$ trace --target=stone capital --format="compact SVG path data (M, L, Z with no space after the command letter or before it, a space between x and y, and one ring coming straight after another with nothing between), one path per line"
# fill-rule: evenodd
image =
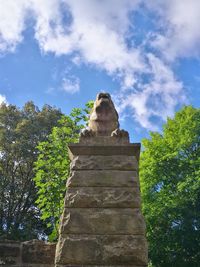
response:
M107 143L99 144L87 144L78 143L74 144L69 144L68 147L70 159L73 160L75 156L84 155L89 155L87 156L94 155L101 155L105 156L118 155L131 156L135 156L137 160L138 161L139 161L140 149L141 145L140 143L124 144L111 144Z

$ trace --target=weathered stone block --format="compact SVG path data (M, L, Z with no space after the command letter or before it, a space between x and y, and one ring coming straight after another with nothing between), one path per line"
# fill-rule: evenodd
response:
M0 257L9 256L13 257L17 257L20 253L20 242L15 242L9 241L9 243L7 242L3 243L5 242L0 243Z
M73 171L67 182L67 187L133 187L138 186L139 182L138 181L138 175L137 171L128 171L104 170L75 170L77 171Z
M89 156L81 155L74 158L71 164L71 170L138 170L138 162L135 156L126 156L122 155L106 156L98 155L92 156L94 155Z
M35 240L30 240L32 241L23 242L22 247L22 259L23 263L27 263L32 264L30 263L37 264L49 264L49 265L54 263L55 254L55 250L56 244L54 243L44 243L43 241Z
M69 233L72 234L133 234L144 234L145 230L145 225L143 217L138 209L123 208L123 212L121 209L115 209L109 208L111 209L95 208L66 208L64 211L63 218L61 223L60 234L64 236Z
M102 261L103 263L114 264L125 264L129 265L130 264L143 265L147 265L148 260L146 239L142 236L127 235L119 236L120 235L116 236L112 235L114 236L108 236L103 239L103 248Z
M115 266L119 265L121 266L125 265L132 266L134 265L145 266L147 265L147 246L145 238L141 236L127 235L110 235L106 236L96 235L86 235L84 236L70 235L65 238L60 238L59 242L59 246L57 246L56 259L58 266L63 264L64 266L71 265L82 265L80 266L89 265L111 265Z
M79 155L106 155L104 156L113 155L124 155L124 156L128 155L130 156L135 155L138 161L139 157L140 151L140 143L128 144L121 144L114 138L110 136L106 136L102 137L94 136L96 137L93 137L90 143L91 144L79 144L81 143L75 144L69 144L69 147L68 145L70 159L73 160L73 158Z
M4 242L0 242L0 266L14 266L20 262L20 242L12 241L6 241Z
M71 235L65 238L63 238L63 237L59 239L59 246L56 247L56 263L63 264L96 264L100 263L102 255L101 249L101 245L98 241L96 236L83 236Z
M101 187L85 187L79 188L69 187L67 190L65 202L65 207L71 207L69 208L76 207L82 208L97 207L101 207L108 208L106 207L119 208L136 208L140 207L140 192L138 187L129 188L125 187L121 188Z

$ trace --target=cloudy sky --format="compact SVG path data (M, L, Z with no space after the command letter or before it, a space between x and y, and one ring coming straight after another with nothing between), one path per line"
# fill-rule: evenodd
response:
M32 100L40 107L46 103L60 108L67 115L73 107L83 107L86 102L95 98L98 91L107 91L111 94L119 112L121 128L125 128L130 132L131 140L137 142L148 135L148 131L159 131L168 116L172 117L175 111L179 110L183 105L191 104L196 107L200 107L200 0L74 0L0 0L0 100L21 107L27 100Z

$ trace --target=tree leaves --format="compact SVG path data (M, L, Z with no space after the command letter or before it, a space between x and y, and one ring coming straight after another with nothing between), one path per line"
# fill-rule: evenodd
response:
M58 225L61 214L63 208L65 191L66 191L66 180L69 175L70 167L70 162L68 154L68 150L67 145L70 143L74 143L78 142L79 134L84 125L88 118L88 114L94 102L88 102L85 109L74 108L69 116L62 116L57 127L54 127L51 134L48 137L47 141L39 143L38 147L39 153L37 161L35 163L35 168L36 174L34 180L36 184L38 191L38 197L36 203L40 209L42 213L42 218L47 224L51 232L49 236L49 241L55 240L58 236Z
M0 234L1 238L21 240L26 240L39 237L37 235L43 235L46 230L45 226L40 219L40 212L35 205L36 191L33 179L34 173L33 168L33 164L37 157L38 151L36 147L40 141L44 141L49 133L51 132L52 127L57 125L57 121L61 116L61 111L46 105L40 111L38 107L35 106L33 102L27 102L21 110L15 106L2 104L0 107L0 187Z
M168 119L163 129L163 134L155 133L151 133L151 139L143 139L144 150L141 155L140 168L141 189L143 200L143 210L147 224L147 235L149 242L150 256L153 266L159 266L193 267L198 266L200 258L200 176L200 110L189 106L176 113L174 119Z

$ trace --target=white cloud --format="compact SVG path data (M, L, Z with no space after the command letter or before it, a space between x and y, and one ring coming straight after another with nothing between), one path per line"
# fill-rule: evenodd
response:
M14 48L15 50L17 44L21 42L23 38L22 33L24 29L24 22L28 6L27 1L25 0L16 0L18 1L9 0L3 1L5 0L0 0L0 52L9 50L10 51L14 51Z
M121 104L119 104L119 109L121 113L129 107L133 112L133 116L140 125L145 128L154 131L159 129L151 119L152 117L156 117L162 119L160 120L165 121L168 116L172 116L175 111L176 105L185 102L185 95L182 83L175 78L173 73L168 66L155 56L150 53L146 55L148 57L151 79L149 83L142 83L138 84L139 87L137 91L126 94L123 93L117 97L117 102Z
M5 96L0 94L0 104L4 103L7 104L7 101Z
M23 38L23 31L26 26L26 20L31 18L34 22L35 37L43 53L52 52L58 56L65 54L72 54L72 61L76 64L89 64L96 68L104 70L115 79L120 81L121 89L118 93L119 109L123 112L129 106L134 117L144 128L157 129L152 121L152 117L157 117L164 120L174 112L176 105L184 101L183 84L176 79L171 67L172 62L176 57L196 55L200 54L200 33L199 29L200 1L172 0L151 0L147 1L141 0L60 0L0 0L0 52L13 51ZM138 30L134 25L134 11L140 12L140 4L145 4L154 14L151 19L158 25L154 32L150 32L151 38L146 40L143 36L145 46L136 46L133 33ZM65 77L62 81L62 89L69 93L79 92L80 83L79 79L74 77ZM164 56L159 60L156 54L149 53L144 49L153 47ZM148 76L147 80L143 79L144 75ZM160 20L156 20L159 15ZM132 13L132 19L129 18Z
M45 52L53 52L59 55L64 54L77 53L79 61L87 64L91 64L96 67L107 71L109 74L119 76L124 80L124 86L126 86L128 79L128 86L132 86L135 80L134 77L135 73L143 71L146 67L142 56L139 49L134 47L128 48L125 41L125 38L130 22L128 18L128 13L135 8L137 8L139 1L133 1L127 0L122 2L117 0L103 1L92 0L75 1L66 0L62 2L67 13L67 6L73 19L69 25L63 25L59 13L59 6L55 4L55 6L49 10L54 10L53 16L50 11L44 19L43 12L37 12L36 36L41 48ZM50 22L53 22L54 27L52 29Z
M160 33L156 32L153 33L153 40L152 45L160 51L165 57L167 59L171 61L179 57L183 57L200 56L200 33L199 29L200 7L200 0L169 0L165 1L155 0L150 0L147 4L148 7L155 12L155 14L159 15L160 20L157 24L160 28Z
M63 78L62 85L62 90L63 90L68 93L72 94L77 93L80 89L80 82L78 78L73 76L69 76L71 77Z
M7 51L13 51L16 47L23 39L23 31L26 27L26 20L32 18L35 22L35 36L41 48L45 52L53 52L58 55L71 53L76 51L82 55L84 61L101 67L112 73L117 70L124 71L125 65L133 71L139 71L145 66L140 51L133 46L128 49L126 44L125 39L129 34L129 27L135 30L134 25L129 18L129 13L140 8L140 4L144 3L154 13L156 20L160 17L160 21L155 21L159 30L152 33L152 45L164 54L167 59L173 59L180 56L200 56L200 33L199 28L200 4L200 0L168 0L164 1L158 0L151 0L147 1L141 0L104 0L100 1L96 0L17 0L0 0L0 52ZM68 24L64 18L63 13L72 19Z
M25 26L25 21L27 13L31 14L35 22L35 36L43 52L52 52L57 55L70 54L74 52L79 54L82 62L90 64L105 70L112 75L116 74L125 80L124 86L132 86L135 79L134 77L135 73L145 70L145 64L139 49L134 47L128 48L125 39L126 35L131 24L128 15L133 10L138 8L140 0L112 0L108 1L88 0L82 1L78 0L74 1L68 0L26 0L16 0L14 5L12 0L8 0L7 5L0 9L5 18L6 24L0 21L1 26L0 30L2 37L1 44L1 50L5 49L14 48L22 39L22 32ZM63 10L69 17L72 16L71 23L63 23ZM10 35L5 33L8 26L10 30ZM12 9L14 16L10 15Z

